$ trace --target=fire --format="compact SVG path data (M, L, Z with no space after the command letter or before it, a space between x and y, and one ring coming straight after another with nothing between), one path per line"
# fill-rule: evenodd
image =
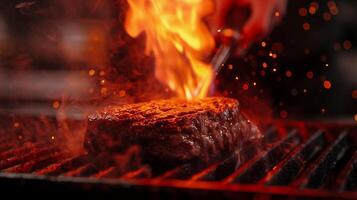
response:
M141 33L145 33L146 39L146 54L155 56L156 64L155 72L156 78L166 85L172 90L176 92L179 97L183 97L187 99L203 98L207 95L213 80L213 71L212 67L205 59L211 52L215 45L213 37L203 19L214 11L214 3L210 0L128 0L129 10L126 17L125 28L129 35L133 37L138 37Z

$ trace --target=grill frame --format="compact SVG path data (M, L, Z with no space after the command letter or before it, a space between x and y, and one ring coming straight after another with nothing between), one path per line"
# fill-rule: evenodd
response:
M356 199L357 192L337 192L325 190L307 189L301 189L284 186L271 186L267 187L263 185L235 184L228 184L213 182L198 181L193 184L188 184L187 181L177 180L165 180L158 182L152 179L130 180L99 179L93 178L51 177L26 174L0 174L0 191L5 192L14 193L14 191L22 191L28 194L44 193L65 194L74 192L79 194L88 195L94 195L98 194L110 196L114 194L123 197L155 199L160 195L160 198L181 199L196 199L198 196L206 199L215 199L219 198L228 199L235 199L238 197L245 199L255 199L258 197L264 197L274 199L283 199L287 198L294 199Z
M26 191L30 193L37 191L45 191L53 193L76 192L87 195L94 194L103 194L110 195L114 194L131 197L144 197L149 199L158 197L162 198L179 199L194 199L198 197L209 199L221 198L228 199L232 199L238 197L249 199L262 198L283 199L288 197L294 199L303 199L307 198L318 199L357 199L357 191L345 191L322 189L314 189L286 186L267 186L261 183L253 184L230 183L219 181L185 180L157 178L130 178L130 176L115 179L107 178L79 177L49 176L43 175L12 173L0 173L0 191ZM339 130L337 138L341 131L347 127L354 130L357 128L356 124L343 122L333 123L328 122L323 123L294 121L275 121L274 126L279 128L278 133L286 136L288 127L294 127L299 129L299 135L303 137L309 137L309 128L325 129L330 130ZM353 143L354 146L352 150L353 156L351 160L345 167L347 170L349 165L355 167L355 161L357 157L356 147ZM337 181L343 182L348 176L342 173L337 177ZM298 145L291 148L290 155ZM277 141L282 141L284 137L280 137ZM319 157L327 147L319 153ZM327 139L332 135L329 132ZM338 183L342 188L343 183ZM278 163L282 162L282 158Z

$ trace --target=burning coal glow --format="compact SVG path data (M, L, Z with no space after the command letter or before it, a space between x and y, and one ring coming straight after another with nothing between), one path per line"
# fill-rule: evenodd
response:
M156 78L166 85L172 90L176 92L178 96L188 99L201 98L206 96L213 80L213 70L210 64L204 61L206 56L214 49L214 40L207 26L203 21L203 18L212 13L214 9L214 3L210 0L175 0L171 1L163 0L128 0L130 9L127 13L125 27L129 35L133 37L137 37L144 32L146 39L146 54L154 54L156 61L156 68L155 72Z

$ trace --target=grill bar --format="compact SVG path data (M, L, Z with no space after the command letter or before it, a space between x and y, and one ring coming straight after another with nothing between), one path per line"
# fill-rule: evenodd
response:
M50 147L46 147L38 149L34 149L30 152L20 156L14 155L13 157L0 161L0 170L3 170L20 164L33 160L42 155L47 154L54 153L57 149L58 148L52 146Z
M87 162L89 162L88 157L85 155L81 155L77 156L73 156L63 160L57 163L52 164L41 170L36 171L36 174L43 175L47 175L56 176L72 170L79 167L80 166Z
M305 174L301 179L301 187L306 188L317 188L322 186L327 183L325 181L328 177L331 172L335 169L337 165L345 155L347 151L350 147L347 137L348 133L344 131L337 139L334 143L329 146L317 160L317 162L308 169Z
M99 186L119 191L121 187L126 188L149 188L164 188L175 191L197 190L226 192L243 195L260 194L267 194L283 198L290 196L310 197L352 199L357 197L357 151L355 137L349 127L343 126L322 128L321 124L314 126L308 126L301 123L283 126L280 122L278 126L272 126L265 131L265 137L259 145L253 143L223 159L208 166L200 164L188 164L166 171L156 171L145 165L138 166L130 164L118 165L117 161L107 155L100 155L95 157L85 154L73 155L54 143L42 142L16 142L19 147L0 151L0 186L6 185L17 184L16 180L22 180L21 183L29 182L33 186L40 182L40 187L44 187L46 180L51 188L58 183L71 185L70 187L77 188L78 184L87 189ZM2 140L0 136L0 141L17 141L7 138ZM125 160L133 160L129 158Z
M191 177L191 180L196 181L200 180L201 181L218 181L222 180L227 177L243 164L250 160L252 158L256 156L263 148L267 148L268 145L277 141L278 137L277 129L274 127L270 127L265 133L264 138L261 145L253 144L247 146L240 151L234 153L226 159L222 161L212 165L201 172Z
M254 159L244 165L225 180L228 183L232 182L237 183L255 183L258 181L281 160L297 145L301 142L296 129L295 129L289 133L289 134L286 138L279 142L269 150L260 154Z
M357 151L355 151L353 156L351 159L342 171L341 175L338 178L336 182L337 182L338 187L339 191L350 190L350 191L357 190Z
M308 162L318 154L324 147L326 142L324 137L324 133L322 131L318 131L302 145L298 148L296 150L291 156L281 163L281 166L276 167L276 170L270 174L268 176L264 181L265 181L267 185L287 185L291 183L306 166Z

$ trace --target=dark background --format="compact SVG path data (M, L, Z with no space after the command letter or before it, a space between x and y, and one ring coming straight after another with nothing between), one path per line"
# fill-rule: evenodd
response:
M277 27L269 37L263 40L266 44L266 48L259 44L255 45L244 59L230 59L234 66L233 70L226 69L224 74L221 78L223 83L221 89L225 89L229 93L233 91L232 95L241 96L256 96L260 99L270 99L276 114L284 117L306 117L353 116L357 109L354 91L357 85L357 62L356 58L357 20L357 2L353 1L341 0L343 1L290 1L287 15L281 25ZM310 13L308 9L318 4L316 13ZM329 81L332 85L330 90L324 87L324 81ZM305 22L311 26L307 31L302 28ZM249 84L249 90L241 90L244 84ZM308 15L302 16L299 12L306 9ZM269 56L270 52L278 54L276 59ZM308 72L313 74L312 78L307 77ZM267 64L267 69L263 68L263 63ZM337 7L333 8L334 2ZM252 85L255 81L257 86ZM235 81L237 75L239 80ZM234 88L239 88L239 92Z
M61 96L66 95L78 101L109 96L114 96L121 102L145 100L156 91L163 89L152 79L153 69L147 65L152 65L152 60L143 56L143 43L128 37L121 26L125 6L115 1L87 0L22 1L2 0L0 6L0 96L2 113L16 113L37 114L43 111L50 113L56 109L61 101ZM240 98L245 106L266 111L263 105L267 105L276 116L284 118L341 117L353 120L357 112L357 53L356 49L357 29L357 2L352 0L326 1L290 0L287 14L282 24L277 27L269 37L253 46L244 58L231 58L217 79L217 90L223 95ZM72 77L63 81L53 78L60 71L64 77ZM323 85L327 80L331 85L330 90ZM16 80L25 80L26 74L31 77L27 82ZM45 80L32 87L39 80ZM57 83L52 86L51 80ZM36 93L33 88L41 91Z

